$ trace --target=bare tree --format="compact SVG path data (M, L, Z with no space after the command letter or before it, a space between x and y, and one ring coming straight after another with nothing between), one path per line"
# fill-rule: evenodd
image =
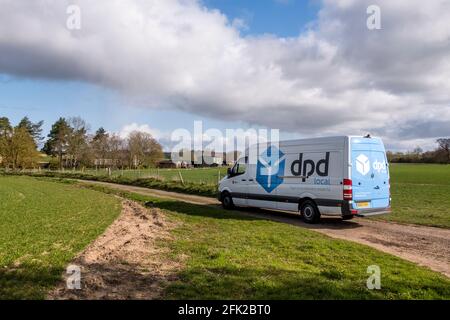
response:
M161 160L163 158L162 147L150 134L142 132L136 131L130 134L128 140L128 145L129 161L133 167L137 168L143 166L149 167L155 165L157 161Z
M439 150L445 154L447 163L448 162L450 162L450 138L440 138L442 139L438 139L437 142L439 146Z
M116 167L120 167L123 169L126 163L126 157L124 157L125 149L125 143L123 139L121 139L118 135L112 134L108 139L107 143L108 145L109 157L111 160L112 164Z

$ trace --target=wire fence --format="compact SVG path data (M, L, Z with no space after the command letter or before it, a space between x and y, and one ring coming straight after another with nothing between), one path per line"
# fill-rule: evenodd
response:
M120 177L124 177L130 179L143 179L150 178L165 181L176 181L182 184L189 183L212 185L217 186L221 179L225 176L228 168L224 167L218 168L202 168L180 169L160 169L156 168L136 169L119 169L101 168L93 169L89 168L83 169L71 169L55 170L41 169L23 170L22 172L34 173L51 172L79 174L86 174L96 176L108 176L113 178Z

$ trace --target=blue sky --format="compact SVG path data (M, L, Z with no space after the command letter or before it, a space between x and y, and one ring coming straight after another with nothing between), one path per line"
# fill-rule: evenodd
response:
M227 122L190 113L178 111L141 108L130 105L115 92L92 84L69 81L63 81L39 79L19 78L3 74L0 77L0 114L9 117L12 122L17 123L23 116L28 116L34 121L44 120L44 131L48 132L52 123L60 117L67 117L80 116L90 124L92 132L102 125L109 131L118 132L127 124L134 123L141 125L145 124L162 132L167 132L179 128L192 129L194 120L202 120L207 128L218 128L222 130L229 128L249 128L248 124L241 122ZM207 7L217 9L227 16L229 20L240 19L245 22L246 27L240 30L243 36L252 36L266 34L271 34L281 37L295 37L316 17L319 7L315 1L286 0L204 0L203 4ZM123 112L125 106L127 111Z
M249 30L243 30L243 34L249 34L247 35L268 33L283 37L294 37L298 36L300 32L304 30L308 23L316 19L318 10L320 8L318 0L204 0L203 3L208 7L213 8L217 8L227 16L231 20L236 19L243 19Z

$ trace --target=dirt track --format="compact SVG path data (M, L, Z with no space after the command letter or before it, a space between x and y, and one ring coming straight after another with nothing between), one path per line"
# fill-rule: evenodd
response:
M171 261L165 252L155 242L161 240L169 240L172 224L166 221L158 209L147 209L131 201L124 200L122 212L118 219L96 240L70 263L81 268L81 290L68 290L66 285L67 275L64 275L64 279L53 291L48 294L47 299L56 300L68 299L72 300L79 299L99 300L128 299L159 299L164 282L173 280L181 267L178 262Z
M344 221L334 218L323 218L321 223L317 225L309 225L303 222L298 215L262 210L252 210L242 209L239 213L290 224L310 229L335 238L343 239L367 245L380 250L427 267L450 277L450 230L448 229L392 223L358 218L351 221ZM98 182L89 182L89 184L100 184L116 189L133 192L150 196L168 198L195 204L218 206L219 202L215 199L137 187Z

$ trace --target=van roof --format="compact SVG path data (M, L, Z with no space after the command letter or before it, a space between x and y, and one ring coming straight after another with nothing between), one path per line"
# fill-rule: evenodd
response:
M286 140L282 140L279 142L285 146L291 145L302 144L300 145L312 144L343 143L345 140L355 138L359 138L363 139L366 137L359 135L349 135L345 136L337 136L321 137L302 139ZM379 139L381 138L371 136L370 139ZM268 143L261 143L269 145L273 143L271 142L266 142ZM249 147L251 148L255 146L256 146L256 144Z
M300 139L284 140L280 140L280 143L309 143L326 142L339 141L344 139L359 138L366 138L365 136L357 135L348 135L344 136L339 136L319 137ZM379 137L374 136L370 136L371 139L379 139ZM268 144L270 143L272 142L268 142Z
M332 136L328 137L320 137L301 139L287 140L283 140L279 142L282 143L290 143L288 144L295 143L299 143L303 144L312 143L320 143L318 142L324 143L328 142L341 141L351 137L352 136Z

